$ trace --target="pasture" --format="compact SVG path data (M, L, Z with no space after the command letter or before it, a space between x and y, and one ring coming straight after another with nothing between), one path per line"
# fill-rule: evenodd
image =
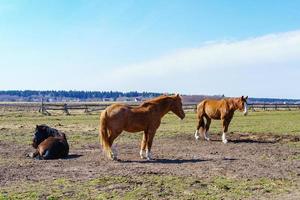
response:
M100 150L98 134L99 114L89 114L77 113L67 116L57 112L48 117L32 110L22 111L15 109L2 109L0 115L0 199L108 199L112 198L121 199L247 199L297 199L300 195L300 111L270 111L250 112L247 118L237 111L229 128L228 144L223 144L221 140L221 121L213 121L210 130L212 140L208 142L203 140L195 141L194 136L196 124L196 116L194 112L188 112L185 119L181 121L173 114L168 114L164 117L161 125L154 139L153 148L153 161L147 161L139 158L139 149L141 134L122 134L115 142L114 146L117 150L120 161L108 161ZM25 157L26 153L32 152L31 142L34 129L36 124L46 124L65 132L70 146L70 155L68 159L50 160L35 160Z

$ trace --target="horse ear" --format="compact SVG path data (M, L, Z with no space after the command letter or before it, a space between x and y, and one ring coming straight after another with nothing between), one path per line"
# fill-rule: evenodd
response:
M248 96L244 97L245 100L249 99L248 98Z
M180 97L179 93L175 93L177 94L175 95L177 98Z
M36 126L37 130L39 126L37 124Z

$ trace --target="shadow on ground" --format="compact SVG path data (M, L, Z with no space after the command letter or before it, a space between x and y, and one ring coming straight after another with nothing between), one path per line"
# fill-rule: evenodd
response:
M196 163L212 161L212 159L154 159L149 161L147 160L118 160L119 162L124 163L153 163L170 164L175 164L192 163Z

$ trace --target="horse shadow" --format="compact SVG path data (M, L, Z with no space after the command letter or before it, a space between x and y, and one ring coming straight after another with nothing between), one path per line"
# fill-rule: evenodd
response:
M75 159L80 157L84 155L78 154L70 154L65 158L63 158L67 160L71 159Z
M212 161L212 159L154 159L152 160L118 160L118 162L123 163L152 163L169 164L177 164L192 163L196 163Z
M69 154L67 157L55 159L47 159L50 160L61 160L59 159L65 160L69 160L78 158L84 155L78 154ZM32 159L37 160L46 160L42 158L43 157L37 156L36 157ZM24 155L28 158L30 158L30 156L28 154Z
M228 143L232 143L236 144L243 143L248 143L252 144L256 143L260 144L258 143L265 144L274 144L278 142L279 141L273 141L263 140L251 139L248 138L244 139L228 139ZM212 142L222 142L222 140L214 139L209 140Z
M273 141L261 140L245 139L238 139L234 140L228 140L228 142L239 144L237 143L256 143L260 144L258 143L265 144L273 144L277 142L278 141Z
M226 158L226 157L221 160L226 161L236 161L240 159L232 158Z

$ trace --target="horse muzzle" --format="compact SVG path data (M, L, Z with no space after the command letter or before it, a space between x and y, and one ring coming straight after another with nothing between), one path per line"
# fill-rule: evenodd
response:
M185 113L183 113L180 117L180 118L182 121L185 117Z
M243 114L245 117L248 113L248 106L246 102L244 105L244 110Z
M32 147L37 148L38 146L37 141L33 140L32 145Z

